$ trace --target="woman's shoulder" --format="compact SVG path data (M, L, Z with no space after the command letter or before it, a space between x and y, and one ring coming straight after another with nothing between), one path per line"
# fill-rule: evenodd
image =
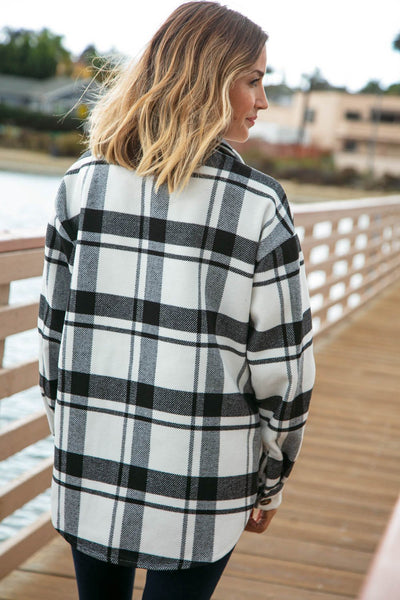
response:
M65 172L65 176L69 177L77 174L91 166L95 166L100 165L107 166L106 161L102 159L94 157L90 151L86 151L78 157Z
M239 194L233 192L232 197L237 196L241 198L246 198L246 206L252 206L253 213L263 214L263 222L269 222L271 219L288 231L293 232L294 226L292 212L284 188L275 178L245 163L237 151L224 141L216 150L212 157L215 178L231 188L239 188Z
M236 150L224 140L219 145L214 153L210 158L209 164L217 168L220 174L220 178L230 183L241 187L245 186L248 191L256 196L262 196L266 195L279 202L285 202L286 198L285 192L281 184L273 177L247 164Z

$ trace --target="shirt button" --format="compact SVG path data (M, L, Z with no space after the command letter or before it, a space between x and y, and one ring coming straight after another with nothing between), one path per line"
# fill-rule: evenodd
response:
M271 503L271 499L267 498L260 500L260 504L263 505L267 505Z

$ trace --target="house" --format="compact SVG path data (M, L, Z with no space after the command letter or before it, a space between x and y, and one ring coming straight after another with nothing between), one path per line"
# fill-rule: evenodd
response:
M325 91L297 92L292 96L290 101L285 103L270 103L268 111L260 111L258 121L252 132L252 136L258 136L273 143L301 143L311 145L332 152L336 166L340 168L354 168L361 172L368 172L378 177L385 174L400 175L400 96L378 94L352 94L333 90Z
M73 79L66 77L57 77L41 80L9 75L0 74L0 103L48 114L61 115L73 109L79 110L93 102L95 92L98 85L90 79Z

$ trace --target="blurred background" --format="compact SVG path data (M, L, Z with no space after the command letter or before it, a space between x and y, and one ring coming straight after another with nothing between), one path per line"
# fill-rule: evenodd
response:
M400 189L400 3L396 0L383 0L377 5L368 5L360 0L336 1L334 8L316 0L267 2L237 0L226 3L260 24L269 35L267 47L268 63L265 86L270 105L268 110L262 112L248 143L236 147L250 164L282 180L295 183L346 187L347 197L352 189L391 191ZM31 2L19 0L2 7L2 28L0 32L0 169L59 175L84 149L84 123L102 76L93 77L106 60L110 64L139 54L158 26L180 2L168 0L151 2L151 6L118 0L106 11L72 0L62 9L47 1ZM305 198L302 190L294 186L293 200Z

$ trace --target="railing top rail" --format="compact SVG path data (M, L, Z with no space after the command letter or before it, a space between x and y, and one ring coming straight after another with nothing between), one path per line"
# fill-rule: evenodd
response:
M20 229L0 231L0 253L13 251L34 249L43 247L45 241L43 228L41 229Z
M290 205L295 215L315 213L333 213L337 212L342 214L349 210L362 211L369 209L396 206L400 206L400 194L394 194L389 196L375 197L359 199L344 200L303 203L294 203Z

